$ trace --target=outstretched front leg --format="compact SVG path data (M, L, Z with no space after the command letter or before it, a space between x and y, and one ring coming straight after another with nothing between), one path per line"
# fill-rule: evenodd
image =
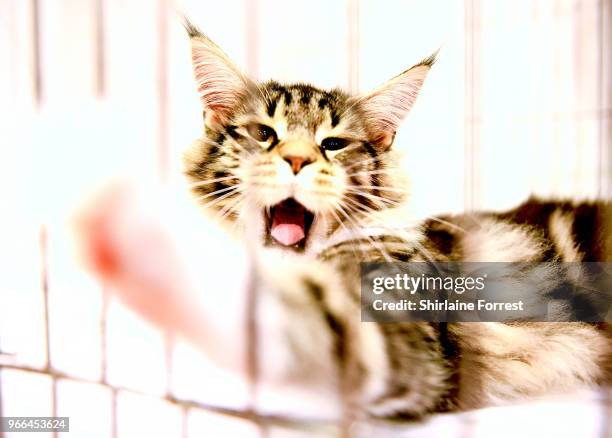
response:
M255 353L258 380L265 398L266 391L293 389L306 390L318 401L323 416L338 418L350 408L351 414L360 413L380 417L394 416L400 414L415 417L438 408L441 399L447 392L448 364L439 343L440 333L431 325L383 325L359 321L360 309L354 276L347 278L336 265L285 254L277 251L261 250L249 257L248 251L201 219L190 223L185 210L191 208L190 202L182 204L173 196L159 196L162 192L155 191L153 196L120 185L107 190L86 208L80 218L80 235L84 254L91 267L127 305L158 326L188 338L218 364L246 377L252 377L253 370L249 368L249 356Z

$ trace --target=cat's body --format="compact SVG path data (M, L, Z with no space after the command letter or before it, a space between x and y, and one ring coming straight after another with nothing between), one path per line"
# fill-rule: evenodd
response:
M285 373L289 383L296 384L316 381L323 372L329 385L350 389L348 399L351 406L377 417L417 417L429 412L484 407L595 387L609 382L612 353L609 333L604 325L566 322L538 323L380 323L360 322L359 261L385 261L384 251L396 261L424 261L433 256L435 260L556 262L610 260L609 249L604 250L603 241L605 219L611 210L598 203L545 202L533 199L508 212L446 216L443 223L433 220L425 221L403 235L416 240L404 241L397 234L374 237L378 247L364 239L350 239L331 245L314 260L291 260L281 263L273 256L266 259L261 269L269 283L259 291L264 295L262 306L275 306L275 312L261 311L263 344L273 343L259 359L264 369L269 369L270 351L277 350L283 339L273 335L266 341L266 334L280 330L294 340L280 348L290 348L280 356L291 357L284 371L273 365L271 373ZM283 312L288 318L279 318L277 312Z
M401 323L385 324L360 321L359 261L435 261L574 262L611 260L610 208L603 203L578 203L532 200L509 212L465 214L402 224L405 190L392 145L396 129L410 108L434 60L428 58L368 95L352 97L341 91L324 91L308 85L256 84L244 76L213 43L188 24L192 45L195 74L205 111L205 133L186 157L186 172L196 196L205 208L242 235L247 245L256 249L258 273L256 321L259 326L258 361L262 379L279 380L306 385L315 384L334 388L340 402L353 411L379 417L418 417L426 413L485 406L598 385L606 381L612 350L605 326L582 323Z

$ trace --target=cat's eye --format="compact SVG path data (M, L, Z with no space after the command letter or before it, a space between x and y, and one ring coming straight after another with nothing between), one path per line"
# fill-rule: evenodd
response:
M336 137L330 137L322 140L321 145L322 148L328 151L336 151L341 149L347 146L349 142L348 140Z
M252 123L247 126L247 130L250 136L257 141L262 142L266 142L272 140L276 137L276 133L273 128L269 127L269 126L257 123Z

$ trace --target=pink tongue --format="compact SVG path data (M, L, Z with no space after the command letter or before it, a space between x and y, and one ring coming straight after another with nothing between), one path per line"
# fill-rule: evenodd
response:
M305 237L304 224L304 211L303 207L299 206L281 204L274 209L271 233L272 237L278 242L284 245L289 246L296 244Z

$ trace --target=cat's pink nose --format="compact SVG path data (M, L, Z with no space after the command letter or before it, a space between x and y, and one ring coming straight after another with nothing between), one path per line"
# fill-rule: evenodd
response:
M296 175L300 172L302 168L311 163L315 161L309 157L299 156L284 156L283 158L291 167L294 174Z

